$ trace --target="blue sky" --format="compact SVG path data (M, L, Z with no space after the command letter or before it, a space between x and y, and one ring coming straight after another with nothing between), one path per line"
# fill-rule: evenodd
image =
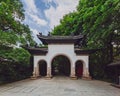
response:
M59 25L59 22L65 14L67 14L76 10L76 6L78 5L79 0L21 0L24 6L25 14L25 20L23 22L28 25L29 25L30 28L33 33L33 38L34 36L35 41L39 42L39 41L36 36L39 32L42 32L43 35L47 35L49 31L50 31L55 27L53 26Z

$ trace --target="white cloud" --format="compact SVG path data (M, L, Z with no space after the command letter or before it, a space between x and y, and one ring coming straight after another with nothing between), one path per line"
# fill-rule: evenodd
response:
M49 3L53 1L56 1L54 0L43 0L44 3Z
M30 17L34 20L32 21L37 22L35 23L42 26L46 26L47 24L47 22L45 20L41 19L36 15L31 14Z
M35 4L34 0L23 0L23 1L26 5L27 8L26 9L27 11L35 14L36 13L38 13L37 8Z
M23 2L25 10L25 19L24 23L29 25L30 28L33 33L34 34L32 34L35 40L35 41L39 42L39 41L36 35L40 32L41 32L45 35L47 35L49 31L54 28L54 26L58 25L60 20L65 14L69 14L68 13L73 11L74 10L75 10L79 0L41 0L46 4L44 5L39 5L39 9L35 4L35 0L20 0ZM41 13L44 13L39 11L44 11L46 18L42 16L44 16L45 15ZM51 4L53 4L53 1L57 6L55 7ZM47 8L50 8L48 9L42 9L43 6ZM36 1L39 2L39 0ZM42 18L39 17L41 16ZM47 21L46 19L47 17ZM43 18L45 19L42 19Z
M53 29L55 25L58 25L60 20L60 18L61 20L64 15L69 13L75 10L76 10L76 6L78 5L79 0L44 0L48 3L49 3L53 1L54 2L58 5L57 8L55 8L52 6L50 6L50 8L44 11L46 16L50 22L50 27Z
M34 33L32 34L34 38L33 39L38 43L42 43L40 41L37 37L38 33L39 34L38 30L30 28L32 29L30 30Z
M33 35L36 35L40 33L35 29L32 29L31 30L33 33Z
M35 0L22 0L22 3L23 1L26 7L25 14L27 15L26 18L28 23L29 21L27 20L30 20L34 22L34 24L37 24L41 26L46 26L47 25L47 21L43 19L42 19L37 15L40 15L40 13L37 8L35 4ZM30 18L32 19L27 19Z

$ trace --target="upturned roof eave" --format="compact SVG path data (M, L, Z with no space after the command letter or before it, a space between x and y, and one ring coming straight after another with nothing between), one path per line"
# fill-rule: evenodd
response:
M100 49L85 49L75 48L75 50L74 50L77 55L82 54L86 54L87 55L92 54L99 50L102 50Z
M24 49L28 50L29 53L33 55L46 55L48 53L48 49L46 48L37 48L27 47Z
M52 44L60 43L58 44L65 43L65 44L68 43L77 43L75 42L79 41L83 39L83 35L73 36L42 36L44 35L40 36L42 35L37 35L37 36L43 43L44 44L49 44L54 43Z
M120 66L120 61L116 61L118 62L113 62L109 64L108 63L108 67L116 66Z

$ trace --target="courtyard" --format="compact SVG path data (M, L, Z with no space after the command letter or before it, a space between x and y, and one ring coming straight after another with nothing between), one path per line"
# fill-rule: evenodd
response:
M39 78L35 80L28 79L11 83L5 85L1 85L0 88L0 96L120 96L120 89L113 87L108 83L103 81L93 80L84 80L80 79L76 80L72 80L68 77L61 76L57 76L49 80L47 80L44 78Z

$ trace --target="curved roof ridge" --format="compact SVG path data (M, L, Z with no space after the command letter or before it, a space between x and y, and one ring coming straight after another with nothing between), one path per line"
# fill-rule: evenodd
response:
M83 39L84 37L84 35L70 36L45 36L40 34L36 36L43 42L43 44L57 43L75 43Z

